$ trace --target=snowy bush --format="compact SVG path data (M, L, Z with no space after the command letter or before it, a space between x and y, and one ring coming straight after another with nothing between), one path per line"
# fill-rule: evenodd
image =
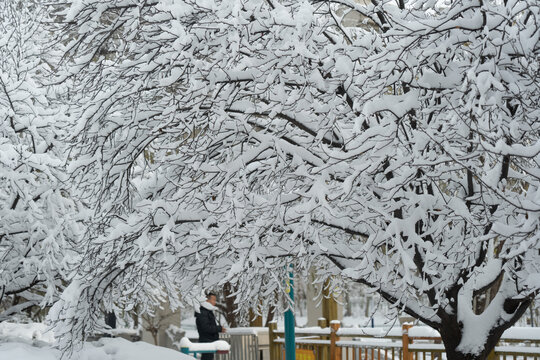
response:
M77 217L77 204L72 199L65 183L65 147L62 138L65 117L62 113L62 109L53 104L56 98L54 87L45 86L44 82L51 70L42 52L44 37L38 21L41 16L35 1L7 0L0 3L0 212L0 321L16 318L41 316L38 309L50 304L58 298L58 291L64 287L69 266L76 262L77 254L74 250L78 234Z

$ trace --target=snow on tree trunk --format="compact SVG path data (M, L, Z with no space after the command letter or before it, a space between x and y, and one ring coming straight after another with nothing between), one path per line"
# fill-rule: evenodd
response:
M461 323L456 316L447 316L442 319L440 327L436 330L440 331L442 341L445 346L447 359L486 359L493 350L505 330L511 326L512 322L508 322L500 326L494 326L488 329L479 329L474 325ZM523 303L520 308L516 309L515 318L519 318L526 310L526 306ZM474 317L472 321L483 321ZM482 334L486 334L485 338L481 338ZM475 330L481 331L475 334Z
M103 307L130 307L135 298L145 304L167 293L177 304L177 290L190 301L204 289L231 283L239 310L274 305L281 311L290 306L285 295L288 264L293 264L296 274L307 274L315 264L321 277L346 278L369 285L391 303L442 332L448 353L453 357L476 358L487 354L502 331L517 320L540 289L539 264L540 164L539 3L535 0L479 1L381 0L366 4L348 0L323 1L261 0L163 0L122 2L91 0L73 1L70 7L51 5L52 20L60 23L58 81L72 81L70 112L74 120L70 169L80 197L95 211L87 223L85 255L74 283L54 310L64 342L82 336L97 325L94 313ZM486 299L481 314L478 299ZM345 27L360 22L363 26Z

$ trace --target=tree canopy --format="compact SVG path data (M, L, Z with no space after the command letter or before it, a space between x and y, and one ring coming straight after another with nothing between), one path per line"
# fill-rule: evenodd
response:
M210 287L229 282L235 286L238 303L245 307L276 302L271 294L282 290L288 263L301 272L314 265L321 267L321 276L332 274L368 284L401 309L440 331L450 359L484 358L505 329L515 323L536 295L539 287L539 108L540 6L536 0L470 1L384 0L363 4L350 0L319 1L261 0L143 0L119 1L91 0L49 5L52 26L61 33L53 53L61 56L55 65L58 83L69 83L69 113L72 119L69 175L77 197L94 211L84 237L84 256L74 280L53 313L64 323L64 341L79 337L98 326L97 309L131 306L134 298L146 303L165 291L176 304L179 291L187 297L196 295L199 286ZM354 14L363 26L345 27L342 17Z

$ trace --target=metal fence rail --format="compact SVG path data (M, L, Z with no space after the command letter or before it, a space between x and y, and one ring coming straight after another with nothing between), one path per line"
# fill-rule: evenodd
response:
M220 336L220 340L225 340L232 346L228 354L220 354L216 356L216 360L262 360L259 348L258 336L254 334L234 334L222 333Z

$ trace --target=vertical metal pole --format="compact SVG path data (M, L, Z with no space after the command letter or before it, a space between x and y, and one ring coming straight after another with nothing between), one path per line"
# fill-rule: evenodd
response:
M290 308L285 314L285 356L286 360L295 360L295 321L294 317L293 308ZM287 285L287 290L294 306L294 284L293 280L292 265L289 273L289 277Z

